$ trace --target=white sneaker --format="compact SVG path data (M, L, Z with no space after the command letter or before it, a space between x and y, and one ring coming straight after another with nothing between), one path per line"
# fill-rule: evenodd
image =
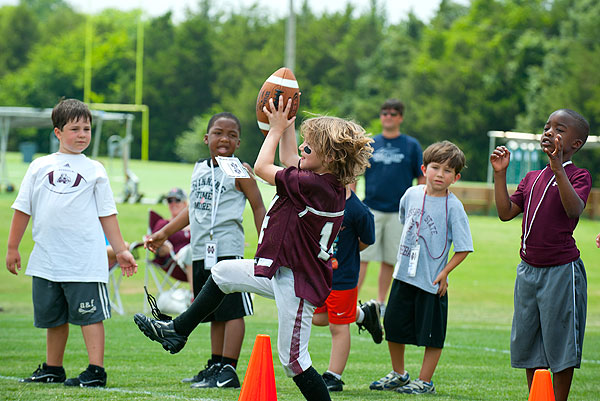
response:
M435 388L432 382L427 383L418 378L403 386L394 389L397 393L412 394L436 394Z
M372 390L394 390L400 387L407 385L410 381L410 377L408 372L403 376L402 376L394 371L391 371L388 375L378 380L371 383L369 387Z

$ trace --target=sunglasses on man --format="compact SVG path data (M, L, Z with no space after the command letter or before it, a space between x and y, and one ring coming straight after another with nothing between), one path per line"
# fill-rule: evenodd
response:
M381 111L381 116L390 116L395 117L399 115L399 113L395 111Z
M169 204L174 203L180 203L181 201L180 199L174 198L167 198L167 201Z

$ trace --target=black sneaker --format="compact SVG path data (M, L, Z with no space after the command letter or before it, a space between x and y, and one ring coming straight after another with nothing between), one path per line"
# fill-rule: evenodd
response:
M78 377L69 379L64 382L64 386L91 387L105 387L107 380L107 375L104 369L94 366L89 365L87 369L82 372Z
M138 313L134 315L134 321L142 332L149 338L162 344L163 348L173 354L179 352L185 345L187 340L187 336L179 335L174 329L173 321L168 321L156 320L149 318L142 314Z
M201 382L195 383L190 386L193 388L240 388L240 383L235 369L232 365L228 364L223 366L219 363L212 365L212 367L216 373L211 375Z
M197 383L202 381L209 376L210 367L214 365L214 362L210 359L209 359L203 370L200 370L197 375L194 376L190 378L185 378L180 381L183 383Z
M371 300L364 304L359 301L360 307L364 314L364 319L362 323L357 323L359 330L359 335L362 331L367 330L371 334L373 341L377 344L381 344L383 337L383 331L380 319L380 306L378 302Z
M325 383L327 387L328 391L332 392L335 391L342 391L343 389L343 385L345 384L342 380L337 378L330 373L329 372L325 372L322 376Z
M66 376L64 368L62 366L58 367L48 366L45 362L41 365L38 365L38 368L32 373L30 377L24 378L19 380L19 382L24 383L61 383L66 380Z

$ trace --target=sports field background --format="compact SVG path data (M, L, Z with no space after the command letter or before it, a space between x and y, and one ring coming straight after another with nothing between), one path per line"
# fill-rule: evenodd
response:
M41 400L58 399L113 400L236 400L240 390L197 390L180 383L180 379L196 373L210 355L209 326L203 324L192 334L184 350L173 356L164 351L161 346L148 340L132 322L132 315L143 310L144 265L141 258L138 275L123 281L121 291L126 310L125 316L115 314L105 324L107 338L105 361L108 377L108 387L102 390L69 388L59 385L21 385L17 380L30 374L45 358L45 331L32 327L31 280L23 271L16 278L3 268L0 278L0 380L0 400ZM450 276L448 333L445 348L433 380L438 392L435 400L527 400L527 391L524 372L510 368L509 345L513 287L519 247L520 219L503 223L495 217L469 215L475 250ZM570 400L598 400L600 389L600 251L593 241L600 230L599 221L581 220L575 234L588 274L588 316L582 366L575 374ZM343 378L346 384L342 393L332 393L332 400L378 400L411 399L415 396L369 391L368 384L391 371L386 344L374 345L367 332L358 336L356 326L352 324L352 350ZM260 333L271 335L278 400L299 400L303 398L291 379L286 378L277 357L276 346L277 323L274 301L255 297L255 316L246 319L246 336L238 367L240 379L244 377L255 336ZM129 165L140 178L141 191L151 198L156 198L174 185L188 189L192 165L186 164L132 161ZM127 241L137 240L145 233L148 208L152 208L165 215L169 214L165 205L119 204L119 223ZM68 377L74 377L87 366L87 356L80 330L72 325L64 363ZM313 327L310 350L316 370L322 372L326 369L329 357L330 339L328 328ZM12 210L10 206L16 195L3 192L0 197L0 253L4 258ZM10 153L8 161L9 177L14 184L19 184L27 166L16 153ZM406 356L407 369L413 377L418 376L423 350L408 345ZM115 196L120 194L122 184L120 162L103 160L111 179ZM244 221L247 237L246 257L252 257L256 244L256 234L248 208ZM360 298L364 301L375 296L377 269L372 264ZM30 225L19 248L25 261L32 247ZM269 203L273 190L261 184L265 203Z

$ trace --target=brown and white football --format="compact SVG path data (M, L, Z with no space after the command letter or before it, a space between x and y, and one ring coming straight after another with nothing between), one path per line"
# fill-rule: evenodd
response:
M257 124L262 133L266 136L270 128L268 118L262 109L265 105L269 110L269 99L272 98L276 108L278 108L279 96L282 95L284 99L284 107L290 97L292 99L291 108L288 115L288 118L295 116L298 110L300 94L299 86L293 73L289 68L283 67L273 73L263 84L258 94L256 105Z

